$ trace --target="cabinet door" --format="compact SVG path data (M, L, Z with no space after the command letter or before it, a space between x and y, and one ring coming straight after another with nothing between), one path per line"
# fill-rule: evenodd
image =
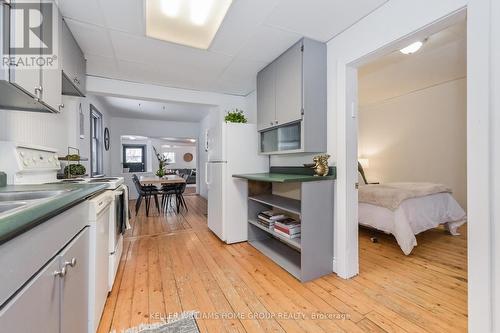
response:
M302 51L302 41L293 46L283 54L275 61L276 71L276 119L279 125L281 125L302 119L303 88Z
M89 284L88 280L89 260L89 229L87 227L73 240L61 254L61 265L66 268L66 275L62 280L61 295L61 332L84 333L88 333L88 308Z
M65 21L63 21L61 31L61 48L62 64L61 64L63 72L69 82L84 96L85 91L85 84L86 64L83 53L73 36Z
M36 332L45 333L59 332L60 296L60 283L62 278L54 275L55 272L59 270L59 258L56 257L19 292L0 312L0 331L5 332L28 333Z
M55 111L59 111L62 103L62 88L61 71L57 65L57 68L46 68L42 67L41 72L41 85L42 89L41 98L44 103ZM52 34L52 28L45 28L43 25L52 24L52 21L48 20L43 22L42 23L42 33L47 34ZM47 13L44 11L55 11L51 6L42 6L42 14L46 17L50 17L51 13ZM53 19L58 19L59 31L60 31L62 20L58 15L52 15ZM44 40L47 40L53 36L44 37ZM54 47L57 47L56 41L53 41Z
M12 9L10 12L10 29L11 51L11 56L20 56L22 59L40 56L40 50L41 44L39 39L35 37L29 39L24 35L26 34L25 27L27 23L24 16L26 10L21 7L16 9L16 5L17 1L12 1ZM41 71L40 66L34 65L32 70L27 68L29 67L17 64L17 66L11 66L10 73L10 81L18 87L34 97L39 96L39 90L41 86ZM26 52L19 49L21 47L27 50L38 50L38 53L34 54L25 54ZM39 3L34 2L29 4L31 8L36 8L41 9ZM20 6L24 3L20 2Z
M258 73L257 78L257 114L258 130L262 130L271 127L275 125L276 116L275 83L275 69L274 62Z

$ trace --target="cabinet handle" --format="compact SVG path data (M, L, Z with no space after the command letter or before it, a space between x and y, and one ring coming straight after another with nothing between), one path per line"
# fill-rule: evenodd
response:
M59 271L55 271L53 274L54 276L61 277L61 278L65 276L66 274L66 268L64 267Z
M70 266L71 267L75 267L77 263L77 262L76 258L72 258L71 261L67 261L64 263L64 267Z
M43 90L41 86L37 86L39 87L35 87L34 91L35 95L35 100L38 101L40 100L41 96L38 95L41 95L42 91Z
M61 110L62 109L64 108L64 104L59 104L58 108L59 110L60 112Z

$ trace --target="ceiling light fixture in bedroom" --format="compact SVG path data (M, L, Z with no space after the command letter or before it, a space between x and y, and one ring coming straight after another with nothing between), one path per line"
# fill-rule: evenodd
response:
M402 49L400 49L400 52L406 55L412 54L418 51L419 51L423 44L420 40L409 45Z

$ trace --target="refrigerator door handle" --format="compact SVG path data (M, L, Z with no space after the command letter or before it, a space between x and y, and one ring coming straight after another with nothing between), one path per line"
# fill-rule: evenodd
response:
M210 185L209 178L209 174L208 170L209 166L209 162L206 162L205 165L205 181L206 185Z

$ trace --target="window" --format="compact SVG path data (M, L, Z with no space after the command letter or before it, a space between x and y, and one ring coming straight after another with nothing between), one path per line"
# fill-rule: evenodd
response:
M175 152L164 152L163 155L166 158L166 162L170 164L176 163L175 162Z
M145 164L146 152L146 145L123 145L123 167L129 169L129 172L145 172L146 162Z
M103 141L102 139L103 135L102 114L92 105L90 105L90 122L91 144L91 176L96 176L103 175Z

